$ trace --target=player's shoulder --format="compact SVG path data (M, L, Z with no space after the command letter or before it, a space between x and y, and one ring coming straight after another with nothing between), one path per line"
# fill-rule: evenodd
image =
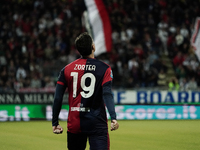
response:
M73 66L75 64L81 61L80 57L79 59L77 59L70 63L65 66L64 68Z
M100 66L108 68L110 67L110 65L106 63L101 60L97 59L94 59L95 62Z

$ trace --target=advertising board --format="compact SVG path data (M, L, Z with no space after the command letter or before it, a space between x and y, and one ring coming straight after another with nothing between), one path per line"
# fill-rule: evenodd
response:
M115 104L189 104L200 105L200 91L152 91L150 90L144 91L124 90L113 90L113 92L114 100ZM54 97L54 93L17 93L13 94L3 93L5 94L0 94L0 104L53 104ZM66 92L63 98L63 104L68 104L68 95Z
M200 119L200 106L190 105L191 106L185 105L181 106L175 105L168 106L160 105L116 105L115 108L117 115L117 119L122 120L150 120L154 119L163 120L186 119ZM40 105L33 104L27 105L23 104L19 105L12 104L8 105L0 105L0 121L27 121L35 119L49 120L49 122L52 118L52 105L44 105L46 104ZM68 116L69 106L67 105L63 105L60 112L59 119L64 121L67 120ZM110 120L110 117L108 113L107 114L107 115Z
M200 104L200 92L198 91L154 91L148 90L142 91L126 90L118 91L120 90L115 90L113 91L114 95L115 104Z

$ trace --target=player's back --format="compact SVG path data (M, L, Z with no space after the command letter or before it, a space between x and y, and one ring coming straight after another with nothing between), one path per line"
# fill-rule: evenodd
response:
M111 73L111 68L106 64L98 60L90 58L85 59L78 59L65 67L64 69L64 73L68 88L69 98L69 106L68 127L68 131L73 133L82 132L90 133L91 132L102 132L107 131L107 121L104 102L102 96L102 88L103 84L112 80Z

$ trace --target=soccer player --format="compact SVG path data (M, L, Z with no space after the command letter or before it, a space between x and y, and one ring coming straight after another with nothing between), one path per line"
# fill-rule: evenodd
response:
M61 109L62 103L63 95L67 87L69 96L68 100L69 104L69 112L67 124L68 131L67 132L67 146L69 150L83 150L86 148L87 138L89 138L90 150L109 150L110 144L108 130L107 118L105 104L111 117L111 131L118 129L119 125L116 119L116 114L114 106L114 102L112 93L111 88L111 84L113 76L112 74L111 67L107 64L100 61L94 58L95 46L93 41L90 35L85 32L78 36L75 41L76 48L79 52L81 54L81 58L78 59L64 67L61 71L57 82L56 89L54 97L53 112L52 124L54 133L59 134L63 132L63 128L59 125L58 118Z

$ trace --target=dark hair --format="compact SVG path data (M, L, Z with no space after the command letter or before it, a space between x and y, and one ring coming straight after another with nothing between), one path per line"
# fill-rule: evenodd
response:
M86 32L85 32L81 34L76 38L75 43L76 48L82 56L87 56L91 54L92 52L92 45L93 41L90 35Z

